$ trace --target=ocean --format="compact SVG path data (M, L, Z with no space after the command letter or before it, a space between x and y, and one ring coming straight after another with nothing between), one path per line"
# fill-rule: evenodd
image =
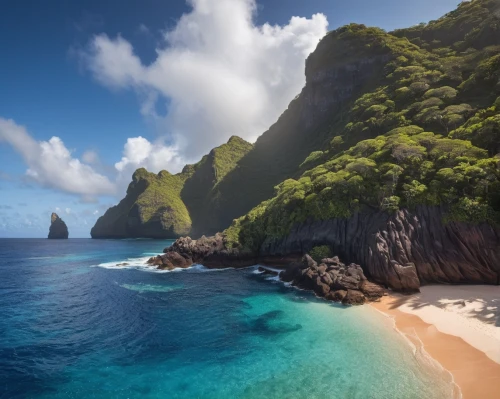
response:
M161 272L143 264L147 258L162 251L170 242L161 240L21 239L1 239L0 244L0 398L61 398L274 399L378 398L383 399L439 399L451 397L452 385L449 375L394 329L392 321L369 306L345 307L318 299L310 293L287 286L271 276L258 273L257 268L210 270L198 265L186 270Z

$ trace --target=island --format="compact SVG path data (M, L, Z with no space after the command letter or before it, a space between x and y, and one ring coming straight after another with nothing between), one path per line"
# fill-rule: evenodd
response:
M65 223L56 213L52 213L51 216L51 223L48 236L48 239L68 239L69 234L68 231L67 225Z

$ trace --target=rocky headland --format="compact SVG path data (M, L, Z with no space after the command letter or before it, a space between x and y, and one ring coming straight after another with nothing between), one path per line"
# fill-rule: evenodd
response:
M368 280L360 266L353 263L346 265L340 261L338 257L322 259L319 264L306 253L300 261L287 264L282 266L283 270L279 273L280 280L301 289L314 291L317 296L346 305L359 305L369 301L377 301L387 292L382 286ZM179 252L166 249L166 253L149 259L148 263L162 269L186 268L193 264L193 259L185 252L183 256ZM278 274L276 271L259 267L259 271L268 274ZM247 262L240 258L240 266L252 263L249 258ZM278 264L276 259L274 265Z
M68 234L68 229L65 223L56 213L52 213L51 216L51 224L49 230L48 238L51 239L68 239L69 233Z
M305 62L305 86L274 124L250 146L235 140L229 141L221 154L206 158L199 166L186 168L186 180L174 186L174 180L151 179L159 194L141 196L139 218L135 218L133 201L108 212L108 216L117 215L114 231L130 237L129 225L136 220L157 220L163 211L161 199L175 192L176 204L184 205L164 219L169 222L182 220L186 222L169 237L190 236L200 239L180 238L161 256L151 259L150 263L162 268L188 267L195 263L211 267L241 267L259 264L285 268L284 276L300 269L301 276L293 275L292 282L325 294L353 290L363 292L361 285L341 288L330 268L336 265L320 261L337 256L349 266L339 266L349 278L360 270L366 279L394 291L415 293L425 284L500 284L500 44L498 32L498 2L494 0L478 0L461 3L456 10L431 23L390 32L357 24L351 24L328 32ZM315 259L318 265L302 268L304 254L313 254L318 247L327 247L332 254ZM105 217L97 222L105 231L112 218ZM304 274L324 285L301 279Z
M279 238L266 238L255 252L236 247L231 247L225 234L219 234L194 240L188 237L179 238L159 256L150 259L149 263L161 269L185 268L197 263L210 268L243 267L259 264L279 267L285 269L279 277L299 287L314 290L318 295L343 300L350 290L361 291L366 298L377 297L364 291L375 289L371 282L396 291L407 293L418 292L421 285L434 283L453 284L500 284L500 229L486 223L444 222L445 209L438 207L419 207L412 211L404 209L391 214L386 212L359 213L349 218L297 224L286 236ZM343 260L351 263L346 267L337 257L322 260L319 265L306 255L316 247L326 245Z

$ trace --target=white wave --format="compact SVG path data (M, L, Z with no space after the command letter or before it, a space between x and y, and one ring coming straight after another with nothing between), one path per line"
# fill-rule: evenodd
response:
M255 269L250 273L259 275L264 273L264 271L263 270L259 270L256 266Z
M276 276L270 276L265 278L266 281L272 281L281 283L282 281L280 280L279 275L274 275Z
M128 258L124 260L108 262L101 263L94 266L108 269L117 270L130 269L134 269L138 270L151 272L162 273L168 272L168 270L160 270L154 265L149 265L145 262L151 257L141 257L137 258Z
M141 293L154 292L169 292L179 290L184 288L181 286L174 286L156 285L146 284L140 283L138 284L121 284L120 287L133 291Z
M196 264L186 269L180 269L180 268L172 270L173 271L182 271L184 270L190 272L215 272L229 270L233 270L235 269L231 267L229 268L208 268L200 264Z
M157 266L147 264L147 261L151 258L148 256L144 257L134 258L128 258L125 260L105 262L94 266L103 268L116 270L129 269L133 269L150 272L160 273L183 272L199 273L204 272L210 272L221 271L234 268L214 269L208 268L202 265L198 264L193 265L187 268L176 268L172 270L162 270L157 268Z

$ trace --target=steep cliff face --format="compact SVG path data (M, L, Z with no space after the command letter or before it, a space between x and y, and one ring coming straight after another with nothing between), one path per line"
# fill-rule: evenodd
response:
M476 225L460 222L445 222L447 214L442 207L419 207L413 211L403 210L390 214L383 212L360 213L349 218L307 222L295 226L286 237L278 238L267 237L257 251L251 252L241 248L231 248L223 234L196 240L181 238L168 248L158 264L163 268L186 267L194 263L200 263L210 267L242 267L257 264L292 266L315 247L326 245L345 262L359 264L368 278L395 290L405 292L416 292L422 284L434 283L455 284L500 284L500 228L485 223Z
M221 181L223 181L227 174L239 167L238 163L242 157L246 155L253 147L251 144L236 136L232 136L227 143L215 148L211 150L209 154L203 157L201 161L194 165L186 167L185 171L191 169L192 173L185 183L181 192L181 197L188 209L193 222L190 235L195 236L200 236L207 231L207 227L216 224L215 215L208 210L211 206L216 206L219 199L218 188Z
M49 230L48 238L51 239L68 239L69 233L68 234L68 229L65 223L56 213L52 213L51 216L51 224Z
M331 32L319 44L317 48L307 59L305 72L306 84L300 94L289 104L288 108L272 126L258 138L252 150L239 161L238 167L233 170L222 180L214 191L217 201L211 201L208 205L206 213L212 215L211 222L201 226L200 232L204 234L213 234L224 229L236 218L244 214L260 202L272 196L276 185L290 177L300 176L302 162L313 151L327 148L338 126L345 124L347 111L357 97L371 88L381 79L385 63L398 55L388 47L379 51L369 52L363 51L365 45L363 41L342 37L336 32ZM335 53L335 48L343 49L339 54Z
M344 260L360 264L369 277L394 289L402 291L415 291L421 284L442 283L500 284L500 228L485 223L476 225L459 222L445 223L446 213L441 207L420 207L411 212L405 209L390 215L384 212L360 213L346 219L337 219L304 223L294 227L288 236L279 239L267 238L260 248L259 255L278 257L288 254L300 255L319 245L327 245Z
M210 195L221 179L236 166L238 160L252 148L251 144L238 137L232 136L227 143L215 148L199 162L193 165L187 165L180 174L173 175L166 171L161 171L157 174L151 173L143 168L139 169L134 173L125 198L117 205L108 209L104 215L98 219L91 231L92 238L125 238L129 237L166 238L176 238L183 235L191 234L205 219L203 208L210 199Z
M157 174L149 173L143 168L136 171L128 188L126 197L117 205L107 210L105 214L99 218L91 231L92 238L116 238L137 237L160 238L174 238L189 233L191 225L191 221L188 210L180 198L180 192L187 176L182 174L172 175L164 170Z

